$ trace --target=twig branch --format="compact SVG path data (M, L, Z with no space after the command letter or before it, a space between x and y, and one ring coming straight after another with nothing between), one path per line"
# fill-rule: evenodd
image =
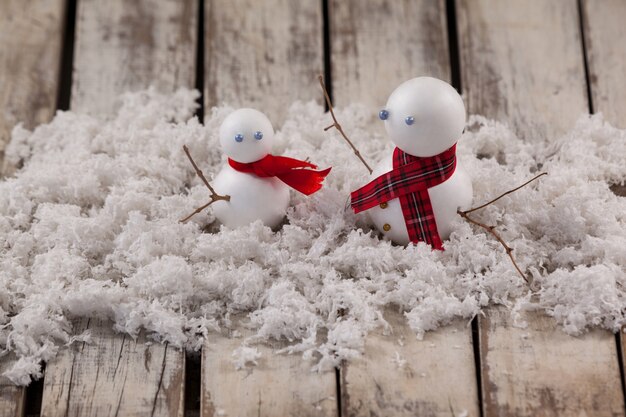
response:
M195 215L199 213L206 208L215 202L221 200L230 201L230 195L219 195L210 184L191 156L188 147L185 145L183 145L183 149L192 165L196 173L207 187L212 195L210 195L211 201L200 207L199 207L192 213L186 217L180 220L181 223L185 223Z
M515 188L504 193L492 200L480 206L464 211L465 215L488 206L492 204L505 196L514 192L520 189L541 177L542 176L547 175L547 172L543 172L521 185Z
M322 75L319 75L318 78L320 84L327 104L332 118L334 123L328 127L324 128L324 131L327 131L333 127L337 129L342 136L347 142L350 146L355 154L365 166L368 170L371 175L373 171L366 162L359 151L355 146L349 139L345 133L342 127L337 120L334 112L332 104L324 83Z
M480 227L484 229L496 238L501 243L515 268L519 274L524 280L526 283L530 283L528 278L517 264L512 254L513 248L509 247L499 234L495 230L495 226L489 226L469 217L469 213L473 212L486 207L501 199L501 198L518 190L529 184L542 176L547 175L547 173L543 172L521 185L504 193L492 200L479 206L465 211L457 210L459 215L470 223Z
M515 268L527 284L529 281L525 274L523 273L512 255L513 249L506 244L499 234L495 232L495 226L489 226L470 218L466 211L457 210L457 213L462 217L472 224L483 228L491 234L501 243Z

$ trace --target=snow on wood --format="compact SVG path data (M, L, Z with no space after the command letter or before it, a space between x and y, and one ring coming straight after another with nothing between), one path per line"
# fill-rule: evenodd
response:
M450 81L451 74L448 49L445 2L441 1L406 1L390 2L374 0L366 2L354 1L333 1L330 8L333 94L336 104L358 102L366 105L370 118L375 118L391 93L400 83L420 75L428 75ZM459 348L431 349L428 343L417 340L406 321L391 312L392 338L387 338L379 334L368 337L365 343L365 357L341 367L342 403L344 415L363 415L369 413L384 415L450 415L450 406L459 411L465 409L475 416L478 410L476 373L471 342L471 329L462 322L439 330L428 338L439 346L459 346ZM397 352L408 361L408 369L397 370L388 362ZM446 385L448 381L457 381L437 395L436 391ZM380 121L375 128L376 133L383 129ZM396 341L401 336L404 346L398 346ZM354 132L347 131L348 136L357 137ZM347 146L344 154L351 155Z
M202 358L202 372L201 415L206 417L239 415L284 416L322 416L333 417L337 415L337 404L335 378L335 373L333 369L322 372L312 372L316 360L305 360L298 354L276 353L281 349L287 347L289 343L274 341L267 343L246 345L246 338L254 335L254 331L243 328L236 319L234 330L225 330L220 334L211 335L203 347Z
M550 136L564 134L578 116L588 111L583 54L576 1L504 2L486 0L478 2L457 1L462 83L469 111L510 123L515 130L529 141L539 142ZM519 329L511 315L498 309L489 309L479 323L484 412L486 417L511 415L532 416L541 413L548 415L577 415L582 412L595 415L611 415L622 412L624 406L614 338L611 333L599 331L579 339L567 338L546 318L536 315L519 314L515 319L528 327ZM545 287L540 293L547 297L557 296L551 283L538 280L537 287ZM610 283L612 274L610 267L602 271ZM563 175L558 169L547 169L550 175ZM503 158L509 158L512 149L503 149ZM566 319L575 326L574 316L569 312ZM561 312L556 309L550 311L557 317Z
M81 1L77 7L76 40L71 107L78 111L102 115L112 114L118 104L115 100L121 92L151 87L170 92L181 86L192 87L194 82L197 2L192 0L160 2L144 0L130 3L122 1L109 2ZM145 339L134 340L128 336L117 335L110 331L112 323L107 321L90 326L94 334L93 345L82 345L81 351L63 350L59 358L47 368L42 409L49 415L114 415L118 412L139 415L183 415L184 371L184 352L166 344L143 345Z

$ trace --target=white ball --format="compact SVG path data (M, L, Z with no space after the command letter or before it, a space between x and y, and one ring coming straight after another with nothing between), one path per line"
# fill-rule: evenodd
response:
M267 227L275 227L284 219L290 200L289 187L275 177L262 178L255 175L236 171L229 165L225 165L214 181L214 188L219 195L230 195L230 201L221 200L212 204L213 212L219 222L230 228L235 228L247 225L257 220L261 220Z
M438 79L430 77L419 77L404 82L393 91L388 100L385 109L387 116L385 127L388 134L393 143L404 152L414 156L424 157L433 156L442 152L449 148L458 141L464 129L466 118L465 108L461 97L453 87L447 83Z
M220 127L219 133L220 143L225 154L230 158L241 163L248 163L258 161L270 153L272 147L274 136L274 131L271 122L264 114L257 110L249 108L242 108L233 112L226 117Z

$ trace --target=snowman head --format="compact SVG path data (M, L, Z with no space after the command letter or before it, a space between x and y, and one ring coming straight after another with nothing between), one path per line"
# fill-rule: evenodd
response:
M274 137L274 131L270 120L262 113L254 109L248 108L243 108L235 111L228 115L221 124L219 132L220 143L225 154L231 159L237 162L244 163L249 163L257 161L261 159L270 153Z
M447 83L438 79L430 77L419 77L404 82L393 91L388 100L385 109L380 111L379 116L385 123L386 130L392 142L403 151L413 156L424 157L432 156L441 153L457 142L464 129L466 117L465 109L462 99L455 89Z

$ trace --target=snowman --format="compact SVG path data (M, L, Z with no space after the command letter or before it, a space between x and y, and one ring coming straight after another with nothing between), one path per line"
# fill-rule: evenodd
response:
M247 225L257 220L269 227L276 227L284 219L290 200L290 187L309 196L320 189L323 181L330 169L315 171L316 166L308 162L281 156L270 155L274 138L274 130L270 121L264 114L254 109L241 108L228 115L220 126L219 134L220 144L228 160L216 177L214 183L214 190L207 184L212 193L213 212L218 221L231 229Z
M470 179L456 161L456 143L464 130L466 114L463 101L454 88L445 82L431 77L418 77L403 83L392 92L384 109L379 112L379 118L383 120L389 137L396 147L373 171L370 183L351 193L351 205L355 213L367 210L374 226L395 243L404 245L424 241L436 249L442 249L442 239L447 239L452 231L452 224L459 208L468 208L472 200L472 187Z

